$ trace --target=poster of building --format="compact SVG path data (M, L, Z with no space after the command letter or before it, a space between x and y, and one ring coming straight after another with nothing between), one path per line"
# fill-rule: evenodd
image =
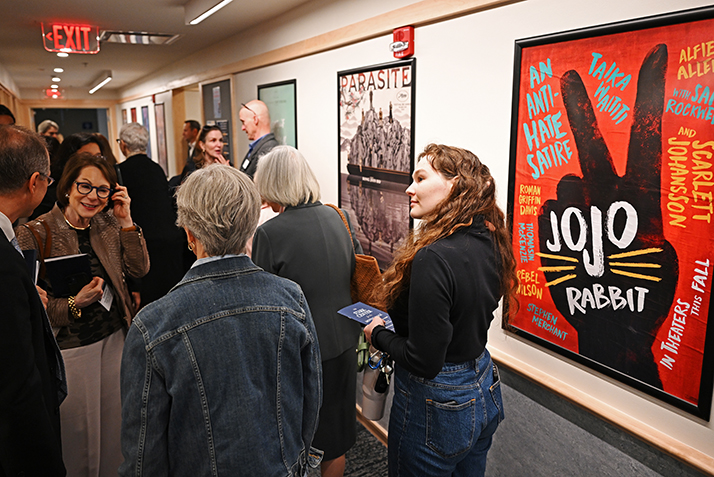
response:
M338 72L339 158L339 187L340 207L347 210L352 220L353 227L365 253L376 257L381 268L385 269L391 261L393 254L408 234L410 225L409 200L405 192L411 181L414 153L413 149L415 73L416 59L410 59L392 63Z
M714 248L714 9L706 8L518 41L516 47L509 200L514 250L518 268L520 310L510 317L516 333L669 403L708 420L711 406L713 366L713 329L710 309Z

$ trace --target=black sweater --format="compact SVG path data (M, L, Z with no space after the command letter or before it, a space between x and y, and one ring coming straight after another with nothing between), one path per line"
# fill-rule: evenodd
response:
M500 260L494 241L481 216L477 216L470 227L460 228L452 234L421 249L416 253L412 265L410 285L399 297L389 313L393 321L396 333L391 332L380 326L373 331L372 342L375 347L390 354L396 363L415 375L431 379L439 373L445 363L459 363L478 358L486 347L487 332L500 298L499 264Z

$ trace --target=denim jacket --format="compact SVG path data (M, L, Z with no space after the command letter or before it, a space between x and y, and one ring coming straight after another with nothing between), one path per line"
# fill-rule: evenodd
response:
M268 273L254 265L246 255L239 255L195 265L166 296L144 308L135 318L126 338L121 371L122 412L122 449L125 459L119 473L123 476L216 476L220 475L301 476L306 475L308 463L315 466L320 459L308 450L316 428L322 399L321 360L314 324L304 295L297 284Z

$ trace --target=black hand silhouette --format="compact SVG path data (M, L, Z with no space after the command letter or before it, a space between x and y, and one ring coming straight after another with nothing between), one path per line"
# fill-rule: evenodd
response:
M600 132L591 103L579 74L571 69L561 78L561 91L578 152L583 177L565 175L557 186L557 200L549 200L543 205L538 219L541 262L553 301L563 316L578 332L579 354L658 388L662 385L651 349L658 331L668 314L677 284L678 266L676 251L664 237L660 202L661 162L662 153L661 134L667 54L667 45L658 45L646 55L640 70L629 145L626 173L622 178L616 174L610 153Z

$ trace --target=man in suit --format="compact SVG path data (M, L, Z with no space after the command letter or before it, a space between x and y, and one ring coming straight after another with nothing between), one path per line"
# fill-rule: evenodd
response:
M271 125L269 111L265 103L259 100L254 100L242 105L239 113L239 117L242 124L242 129L247 135L250 142L248 151L240 167L240 171L244 172L253 178L260 157L268 153L271 149L279 144L271 132L270 125Z
M164 296L182 277L184 272L182 264L182 231L175 225L176 217L165 173L160 165L150 159L146 154L149 135L147 130L140 123L130 123L122 126L119 135L121 152L127 158L117 166L131 199L132 218L141 227L146 241L151 263L150 270L138 283L130 283L133 292L140 291L140 300L142 306Z
M0 230L0 342L0 361L4 364L0 368L0 476L64 476L66 471L62 460L59 407L67 392L63 361L48 320L44 306L14 233L12 223L20 218L29 216L42 199L51 180L48 153L41 137L24 128L13 126L0 126Z

